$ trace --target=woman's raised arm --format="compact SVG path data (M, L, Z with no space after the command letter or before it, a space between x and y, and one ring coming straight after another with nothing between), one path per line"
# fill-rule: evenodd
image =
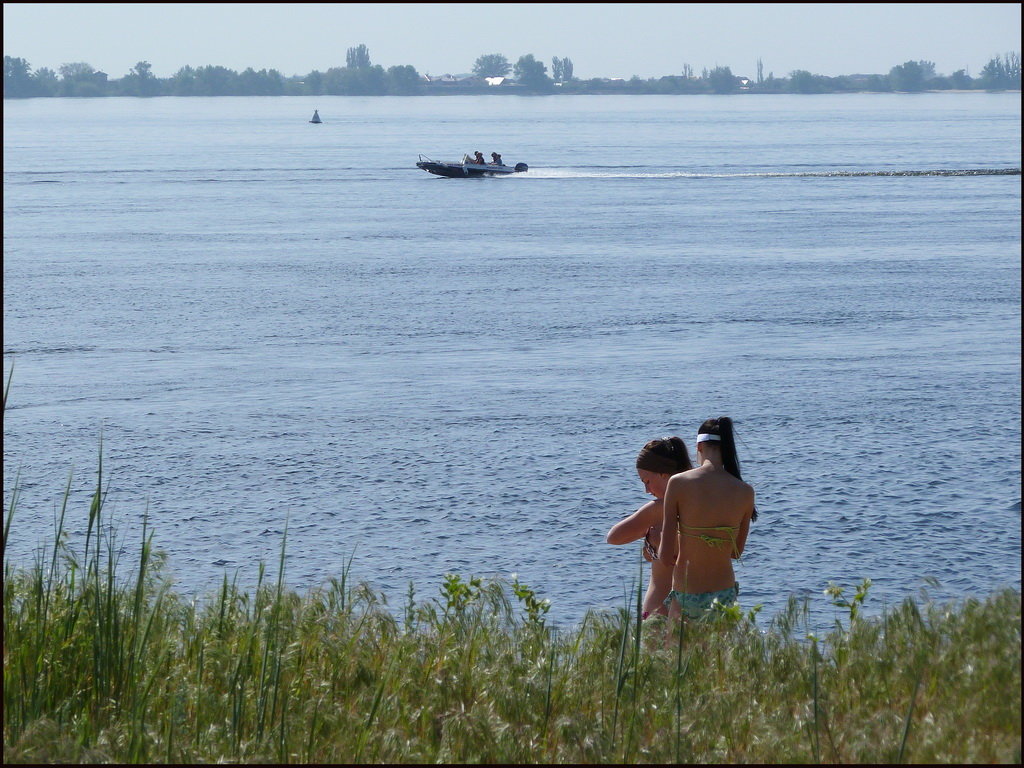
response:
M632 514L616 523L608 532L606 538L607 543L615 545L627 544L643 537L652 526L659 525L662 520L662 500L655 499L646 503Z

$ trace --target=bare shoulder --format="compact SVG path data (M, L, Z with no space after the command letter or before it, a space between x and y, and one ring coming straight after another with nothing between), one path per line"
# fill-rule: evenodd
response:
M660 521L664 506L662 499L655 499L647 502L636 511L636 516L645 519L650 519Z
M681 488L691 484L699 478L701 474L699 468L695 468L671 476L668 482L668 487Z

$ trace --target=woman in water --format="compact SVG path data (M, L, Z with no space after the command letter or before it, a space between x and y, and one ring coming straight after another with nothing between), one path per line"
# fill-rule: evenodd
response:
M644 538L643 557L651 563L651 574L642 609L644 620L652 613L668 614L664 603L672 584L672 566L658 558L661 526L664 518L663 505L665 490L671 476L693 468L685 443L678 437L669 437L650 441L640 451L636 460L637 473L647 492L655 497L626 518L617 523L609 530L606 539L609 544L621 545Z
M732 420L725 416L706 420L699 428L696 445L698 465L695 469L672 476L666 484L663 507L664 515L659 560L673 564L671 589L666 600L670 617L698 618L710 610L715 601L726 606L735 603L739 592L731 561L742 554L751 522L757 516L753 488L742 480L734 441Z

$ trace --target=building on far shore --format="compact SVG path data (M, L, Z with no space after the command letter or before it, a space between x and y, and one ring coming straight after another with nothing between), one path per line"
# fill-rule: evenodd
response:
M506 77L481 77L474 74L454 74L447 73L442 75L433 75L427 74L421 75L425 93L447 93L476 94L494 92L498 89L504 91L521 88L520 84Z

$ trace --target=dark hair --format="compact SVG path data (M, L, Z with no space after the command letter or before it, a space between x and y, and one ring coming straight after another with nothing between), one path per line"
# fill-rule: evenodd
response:
M636 469L662 474L676 474L693 468L687 448L683 440L676 436L650 440L640 451L636 460Z
M733 423L730 417L723 416L708 419L702 423L698 430L698 434L706 433L719 436L720 440L717 444L720 448L724 467L727 471L738 479L742 480L739 461L736 450L733 428ZM757 510L755 505L750 520L757 520Z

